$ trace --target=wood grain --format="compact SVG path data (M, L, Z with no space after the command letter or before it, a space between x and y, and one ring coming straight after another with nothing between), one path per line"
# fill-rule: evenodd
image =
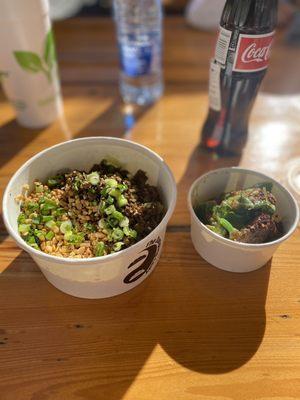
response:
M0 188L1 192L16 169L35 153L58 142L84 136L108 135L128 138L148 146L163 156L174 172L178 186L178 203L167 232L162 258L157 268L145 282L130 292L118 297L104 300L84 300L65 295L49 285L28 255L16 247L0 222L0 400L161 400L173 398L177 400L283 400L300 399L300 302L299 287L300 277L299 232L280 247L269 264L260 270L244 275L226 273L208 265L193 249L189 236L189 217L186 205L186 194L193 180L205 171L223 166L238 165L255 168L284 181L288 162L300 153L299 115L300 103L298 71L300 62L300 53L285 46L283 38L279 35L273 54L270 70L252 115L249 142L241 158L218 159L198 150L199 133L207 110L207 65L215 35L189 29L181 18L171 18L166 21L165 44L165 69L166 91L164 97L153 106L143 109L130 109L122 105L118 95L117 81L118 67L112 23L104 19L74 19L55 24L58 47L66 117L45 129L33 131L22 128L15 122L13 111L4 99L0 96ZM128 115L136 120L134 127L128 128ZM289 71L284 76L281 72L285 67Z

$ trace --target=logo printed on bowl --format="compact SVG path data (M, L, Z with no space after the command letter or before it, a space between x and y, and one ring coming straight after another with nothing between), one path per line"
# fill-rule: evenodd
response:
M140 256L131 263L128 267L129 269L137 265L140 261L144 260L140 265L129 273L124 279L124 283L129 284L134 282L139 279L145 274L147 274L150 270L159 252L161 245L161 238L157 236L157 238L148 242L145 249L140 252L145 254Z

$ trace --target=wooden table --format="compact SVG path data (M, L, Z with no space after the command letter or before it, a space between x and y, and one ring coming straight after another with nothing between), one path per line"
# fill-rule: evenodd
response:
M106 135L125 137L148 146L163 156L173 170L178 184L179 195L176 211L169 225L162 257L156 270L142 285L124 295L104 300L82 300L63 294L48 283L26 253L20 250L8 236L2 223L0 229L0 400L191 400L300 399L300 273L299 232L281 246L269 264L255 272L242 275L227 273L209 265L194 251L189 234L189 217L186 205L186 195L191 182L203 172L220 166L239 165L255 168L280 179L284 177L287 160L300 155L300 111L299 50L286 47L281 34L274 49L270 71L264 85L265 92L259 96L251 122L249 143L242 158L217 159L199 152L196 148L207 108L208 61L214 41L214 35L189 29L181 18L166 20L165 43L165 65L166 93L159 102L148 109L135 111L136 123L130 131L124 124L124 109L118 95L117 79L118 69L116 48L112 25L109 20L94 19L70 20L55 25L63 89L66 118L45 129L32 131L19 127L15 121L13 111L2 96L0 100L0 185L3 190L13 172L35 153L53 144L76 137Z

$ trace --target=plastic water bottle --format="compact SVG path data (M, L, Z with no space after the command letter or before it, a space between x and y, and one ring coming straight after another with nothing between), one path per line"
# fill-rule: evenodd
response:
M127 103L133 103L141 105L145 105L153 102L161 96L163 91L162 72L162 6L160 0L114 0L114 16L116 25L120 59L120 89L123 100Z

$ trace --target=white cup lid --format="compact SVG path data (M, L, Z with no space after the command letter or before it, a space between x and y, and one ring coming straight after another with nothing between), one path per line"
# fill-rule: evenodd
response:
M0 20L14 20L35 19L40 17L43 15L48 14L49 10L49 5L48 0L1 0L1 5Z

